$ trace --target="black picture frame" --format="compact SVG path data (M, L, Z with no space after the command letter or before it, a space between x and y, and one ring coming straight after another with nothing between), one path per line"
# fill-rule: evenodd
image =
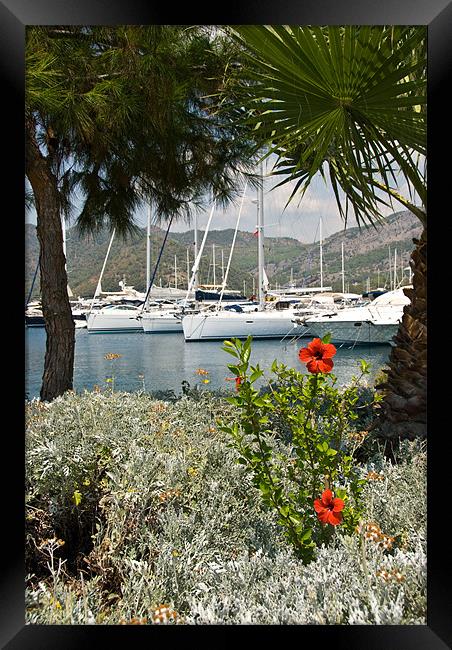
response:
M441 650L452 647L452 602L448 567L449 463L444 440L449 436L447 402L447 335L440 307L435 302L436 282L447 282L446 264L447 256L446 241L451 230L447 192L449 173L441 152L449 153L447 84L452 66L452 4L447 0L280 0L255 0L228 2L224 7L214 4L161 6L142 0L77 0L0 0L0 38L3 99L3 152L8 164L4 166L4 239L18 262L24 243L24 173L24 118L24 31L26 25L39 24L221 24L399 24L426 25L428 29L428 98L429 201L437 219L430 230L428 290L429 339L434 350L429 350L428 415L431 435L428 441L428 605L426 626L302 626L295 630L297 644L305 643L312 633L314 643L349 650ZM24 583L24 509L23 496L24 420L23 397L26 389L20 385L24 367L23 308L24 264L14 264L15 297L7 299L14 322L8 317L7 344L4 351L6 385L4 389L4 477L9 466L12 470L3 484L3 568L0 580L0 643L7 650L32 649L104 647L110 639L118 643L173 643L195 632L187 627L25 626ZM237 628L221 626L205 626L196 628L196 636L211 642L224 642ZM268 633L267 625L239 630L240 638L245 631L257 642L261 632ZM288 632L293 635L293 626L273 629L279 639ZM442 506L435 512L437 502Z

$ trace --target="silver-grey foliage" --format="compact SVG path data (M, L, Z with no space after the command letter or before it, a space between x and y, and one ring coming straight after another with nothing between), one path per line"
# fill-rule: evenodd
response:
M196 401L187 397L171 403L154 399L143 393L69 393L48 405L33 400L27 407L27 437L26 441L28 542L33 572L38 557L45 574L30 574L27 583L27 622L39 624L175 624L426 624L426 452L413 442L403 445L404 459L393 465L376 456L362 471L369 479L365 487L366 522L378 526L382 537L362 533L346 538L337 527L332 545L318 549L316 560L306 566L295 556L282 535L273 512L266 509L227 438L216 426L217 417L234 416L229 403L203 390ZM77 565L69 561L70 532L75 524L91 541L85 549L86 558ZM389 540L386 549L381 539Z

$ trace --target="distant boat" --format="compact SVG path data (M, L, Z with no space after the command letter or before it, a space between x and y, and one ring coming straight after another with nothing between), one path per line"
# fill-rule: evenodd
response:
M181 332L182 328L181 321L182 307L178 302L171 305L150 306L146 311L141 310L138 316L144 333L152 334L153 333L162 333Z
M294 319L296 325L303 325L307 327L313 336L323 338L327 333L331 333L331 341L336 344L348 344L352 345L369 344L390 344L399 327L405 305L410 303L409 298L404 294L403 289L391 290L380 295L367 305L332 310L328 312L305 317L299 316Z
M137 319L140 312L140 307L128 304L110 304L95 310L91 310L87 316L87 328L89 332L143 332L141 321Z
M125 278L119 282L120 291L108 292L102 290L102 279L115 234L114 228L112 234L94 295L86 317L88 332L92 333L101 332L105 333L112 332L143 332L140 320L136 319L140 312L140 306L145 298L145 295L135 290L133 286L127 286L125 282ZM99 302L98 296L103 296L100 306L95 309L96 299L99 306ZM105 304L106 298L110 304Z
M42 310L41 303L38 301L34 301L29 303L25 312L25 324L27 328L45 327L45 321ZM83 328L87 327L86 314L82 308L79 308L79 303L71 304L71 308L74 322L76 328Z
M43 316L42 309L40 301L34 301L28 303L26 307L25 314L25 325L28 327L45 327L45 321Z
M184 316L196 314L203 312L208 313L212 313L209 308L218 303L222 293L212 287L208 287L195 290L196 302L179 301L169 306L151 307L141 313L140 317L144 333L158 333L183 332L182 320ZM239 293L231 290L223 293L223 300L230 305L237 305L244 308L249 306L255 308L255 303L249 301Z

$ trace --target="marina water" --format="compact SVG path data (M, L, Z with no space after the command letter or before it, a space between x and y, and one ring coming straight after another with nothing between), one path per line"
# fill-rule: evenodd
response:
M235 383L227 379L233 377L226 364L234 363L233 357L222 350L221 341L186 342L182 333L159 334L131 333L90 333L85 329L77 329L75 336L74 391L92 390L97 386L104 390L113 386L115 390L131 392L142 390L152 392L172 390L176 395L182 394L182 382L186 380L192 387L199 385L205 389L234 391ZM391 349L390 345L339 346L335 356L333 372L341 385L346 384L359 373L359 359L363 359L372 365L366 381L371 382L388 361ZM301 338L294 340L287 338L283 340L257 340L252 343L251 365L259 364L266 373L260 384L272 375L269 370L274 360L306 373L306 367L298 359L299 349L307 345L311 338ZM39 398L44 364L46 336L44 328L25 328L25 394L26 399ZM104 357L110 353L122 355L110 361ZM198 369L206 370L208 374L196 374Z

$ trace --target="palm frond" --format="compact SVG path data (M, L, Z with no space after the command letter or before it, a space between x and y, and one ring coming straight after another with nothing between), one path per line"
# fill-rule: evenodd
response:
M342 216L347 212L340 206L339 187L343 190L346 200L354 206L358 221L379 219L382 191L386 191L389 201L400 196L397 191L398 177L415 189L423 204L426 198L424 174L415 161L418 154L426 156L426 121L424 108L426 103L425 54L425 29L421 27L402 27L356 26L334 27L246 26L231 27L232 32L244 49L249 68L245 69L241 82L241 98L247 113L246 123L254 128L253 135L258 146L266 145L278 158L278 174L284 169L297 184L289 199L293 199L297 191L304 192L316 174L320 173L326 162L331 182Z

